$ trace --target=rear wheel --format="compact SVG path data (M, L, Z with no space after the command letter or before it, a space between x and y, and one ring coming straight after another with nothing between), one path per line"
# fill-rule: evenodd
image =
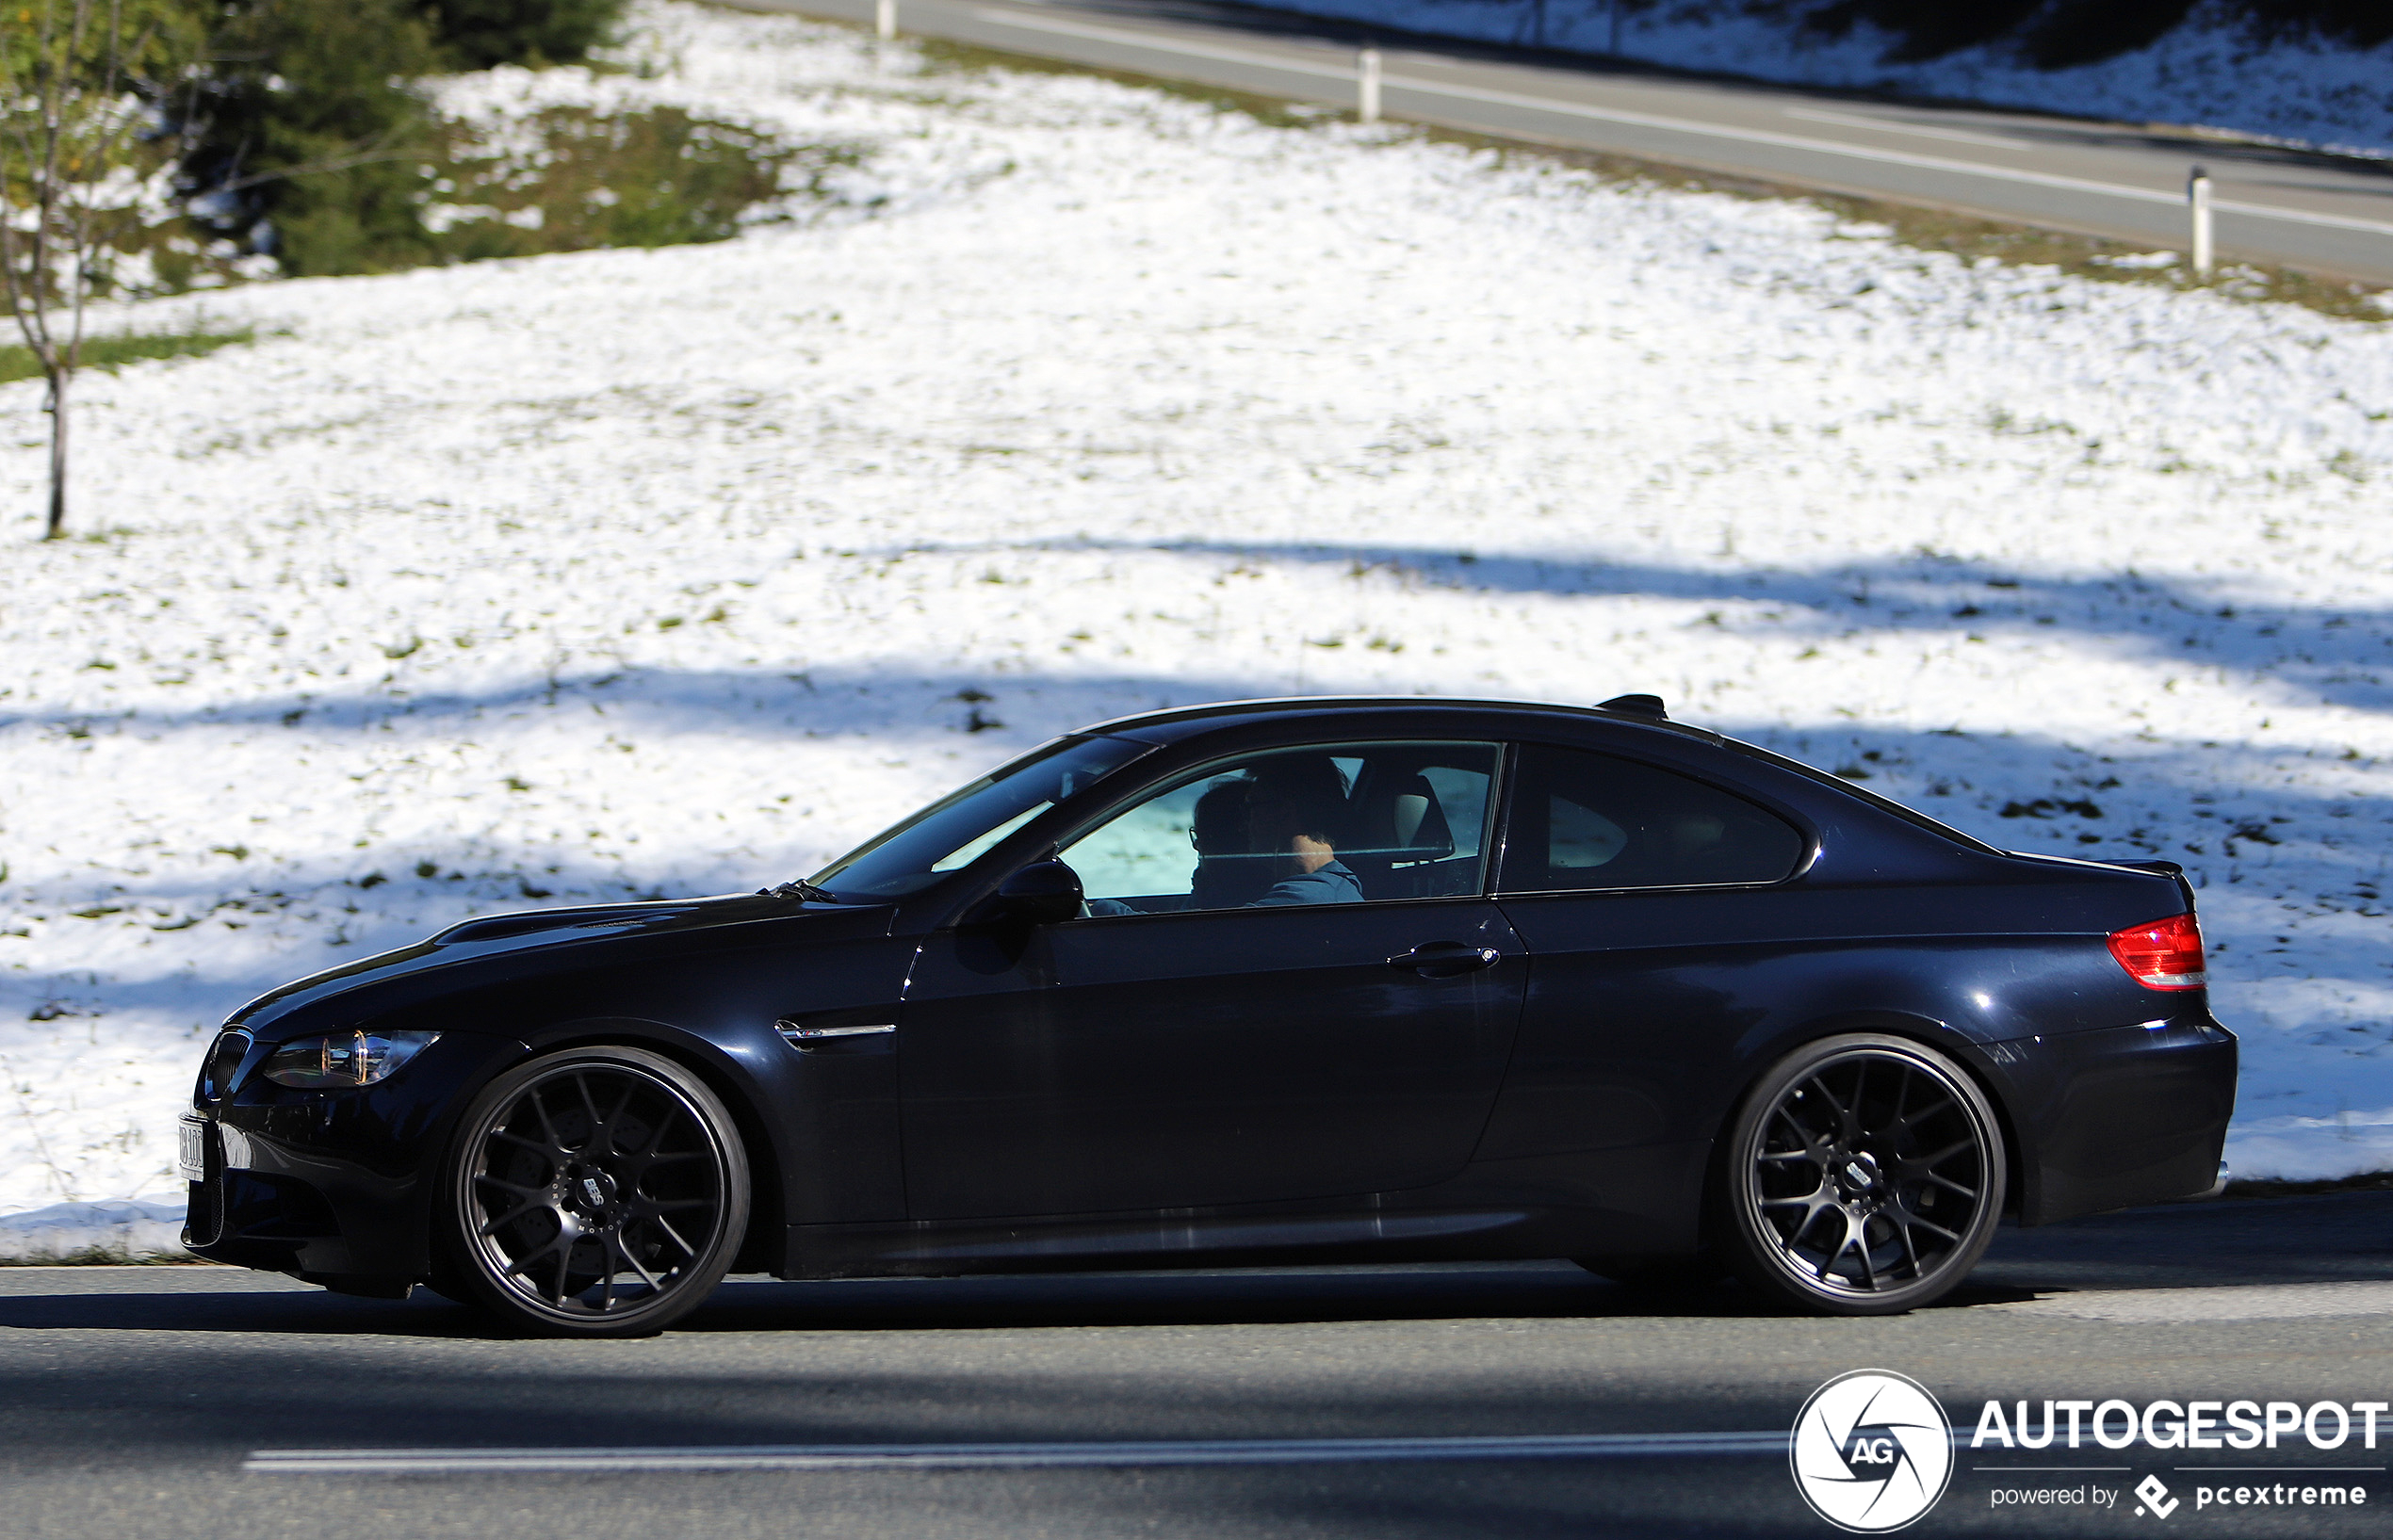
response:
M447 1183L442 1283L461 1285L474 1301L529 1332L557 1336L614 1337L654 1334L703 1303L726 1272L746 1227L749 1190L745 1153L727 1110L703 1081L671 1060L634 1047L608 1046L569 1050L515 1068L483 1090L461 1123Z
M1977 1263L1992 1238L2005 1201L2005 1160L2001 1133L1989 1103L1970 1077L1943 1054L1898 1037L1855 1034L1812 1044L1772 1067L1741 1106L1723 1152L1724 1233L1730 1257L1747 1284L1810 1311L1848 1315L1896 1313L1927 1305L1955 1288Z

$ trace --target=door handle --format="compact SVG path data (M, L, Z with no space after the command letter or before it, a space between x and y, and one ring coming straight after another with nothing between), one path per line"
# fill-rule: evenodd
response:
M1495 948L1451 942L1433 942L1419 945L1410 951L1387 959L1390 967L1413 971L1426 978L1448 978L1480 970L1492 965L1501 960L1502 953Z

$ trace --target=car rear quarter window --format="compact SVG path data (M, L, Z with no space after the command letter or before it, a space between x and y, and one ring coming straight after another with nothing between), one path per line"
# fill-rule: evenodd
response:
M1784 879L1796 869L1805 851L1806 838L1787 821L1732 792L1675 772L1599 753L1534 744L1522 747L1499 889L1513 893L1764 883Z

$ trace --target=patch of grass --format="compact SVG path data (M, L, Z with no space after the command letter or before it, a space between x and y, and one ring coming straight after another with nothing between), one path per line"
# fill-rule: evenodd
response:
M2238 263L2222 266L2207 284L2195 282L2186 263L2156 266L2137 261L2152 249L2094 236L1995 222L1945 211L1808 193L1809 200L1858 223L1883 225L1897 243L1919 250L1946 251L1968 258L1992 257L2010 265L2052 266L2075 277L2113 284L2135 284L2183 291L2205 288L2234 300L2290 303L2340 318L2381 322L2392 317L2374 301L2380 288L2283 267Z
M82 348L82 366L112 372L125 365L141 361L204 356L225 347L255 342L254 329L245 327L222 332L207 330L203 323L187 331L152 333L122 333L87 337ZM42 370L31 349L18 345L0 347L0 383L41 378Z
M754 219L753 209L794 197L830 200L829 175L862 159L859 146L838 143L791 145L751 126L697 117L673 106L613 115L575 106L548 108L482 138L469 125L448 124L443 154L431 170L434 202L425 212L444 261L462 262L605 248L646 248L727 239Z

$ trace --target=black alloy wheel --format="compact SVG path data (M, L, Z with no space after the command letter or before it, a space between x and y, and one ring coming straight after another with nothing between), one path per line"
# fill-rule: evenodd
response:
M1983 1094L1967 1073L1945 1056L1908 1040L1872 1033L1828 1039L1795 1052L1766 1074L1743 1104L1723 1151L1726 1249L1746 1283L1812 1312L1848 1315L1896 1314L1931 1303L1961 1283L1990 1243L2005 1202L2006 1166L2001 1130Z
M745 1152L728 1110L701 1079L668 1059L635 1047L609 1046L564 1051L517 1067L487 1086L463 1120L452 1158L441 1282L461 1283L480 1304L523 1329L552 1336L615 1337L654 1334L703 1303L727 1270L747 1226L749 1184Z

